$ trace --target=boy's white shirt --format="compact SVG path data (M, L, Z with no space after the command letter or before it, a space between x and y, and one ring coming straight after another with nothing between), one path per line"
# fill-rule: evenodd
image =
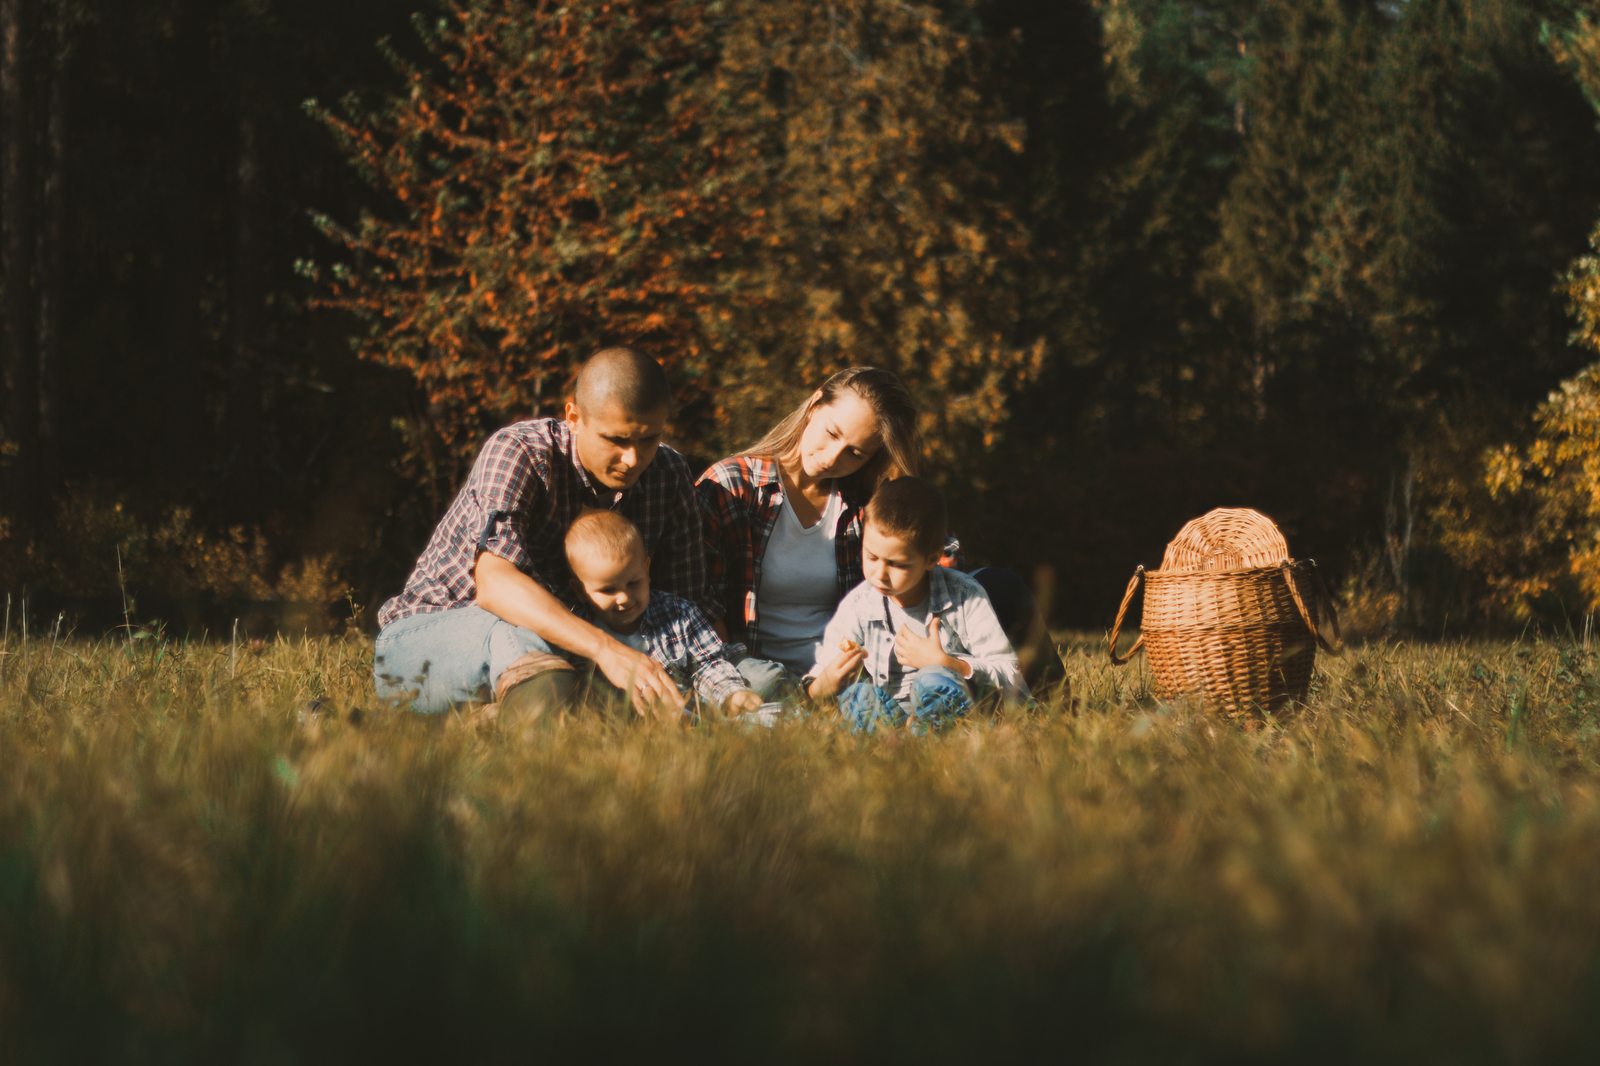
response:
M648 648L644 633L642 624L637 626L631 634L624 634L615 630L606 623L603 618L598 618L599 624L609 634L632 649L648 654Z
M974 686L995 688L1016 700L1032 695L1021 675L1018 660L980 583L962 572L938 566L930 570L927 609L929 622L936 615L940 621L941 643L946 654L965 660L974 668L970 681ZM841 651L838 645L845 640L855 641L866 653L863 665L875 684L885 688L892 668L904 673L912 672L892 658L895 634L885 621L885 597L864 580L844 597L826 629L816 661L806 678L816 677Z

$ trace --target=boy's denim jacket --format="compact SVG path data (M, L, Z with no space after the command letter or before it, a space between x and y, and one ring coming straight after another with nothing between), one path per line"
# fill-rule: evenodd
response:
M938 565L930 571L929 618L939 617L943 648L948 655L965 660L974 667L970 682L975 694L994 689L1013 699L1027 699L1030 695L1015 654L981 585L967 574ZM894 655L895 632L890 629L886 597L864 580L844 597L824 632L816 663L806 676L813 679L840 653L839 642L852 639L866 651L863 667L875 685L892 691L896 687L893 675L903 675L906 669Z

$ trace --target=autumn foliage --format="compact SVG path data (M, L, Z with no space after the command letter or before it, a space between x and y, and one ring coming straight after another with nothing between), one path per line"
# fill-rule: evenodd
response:
M1005 400L1039 373L1045 344L1027 333L1018 273L1028 254L1029 236L1001 182L1024 145L1024 124L1007 112L992 84L1005 52L995 43L956 29L956 21L935 5L855 1L826 5L782 1L753 5L727 31L717 68L695 91L714 101L736 140L761 142L770 170L761 183L767 229L758 254L730 263L724 288L731 298L707 322L720 362L718 422L735 430L726 444L757 435L795 392L852 363L878 365L897 371L923 403L928 427L948 464L968 448L991 444L1005 418ZM772 371L789 387L774 391Z
M1524 447L1505 443L1488 455L1486 483L1493 497L1505 507L1501 523L1479 521L1457 539L1500 565L1484 565L1486 559L1475 559L1501 595L1514 609L1570 586L1576 589L1575 603L1590 612L1600 609L1600 366L1597 362L1563 383L1534 414L1535 438ZM1600 353L1600 257L1586 256L1577 262L1564 282L1578 325L1573 341Z
M391 212L365 215L353 232L322 220L350 257L326 270L327 304L354 312L371 326L360 341L362 355L412 371L435 407L437 428L447 442L470 448L484 431L511 419L553 409L574 361L603 342L636 343L662 359L692 399L707 366L694 321L713 299L713 262L739 243L749 192L728 177L742 148L707 132L694 100L678 89L711 60L711 24L680 3L530 4L495 0L456 7L436 23L418 26L438 68L425 70L397 59L408 89L371 113L350 100L342 113L319 111L367 180L389 196Z
M1181 523L1222 503L1271 513L1296 549L1336 575L1372 571L1374 602L1399 604L1390 623L1439 634L1568 587L1588 512L1543 491L1578 470L1554 452L1546 473L1530 414L1595 355L1569 343L1571 301L1555 285L1585 250L1599 210L1600 0L1265 1L1198 5L1177 0L569 0L278 0L220 5L199 0L22 0L21 8L75 13L58 50L35 34L22 96L39 208L6 247L56 250L17 259L40 320L38 352L0 343L0 363L38 370L39 396L0 444L0 482L39 468L40 506L0 489L0 591L64 587L53 552L77 488L135 501L152 531L180 507L218 544L236 528L263 530L273 564L331 554L364 600L398 588L484 434L507 421L556 410L576 362L602 344L631 342L663 360L678 391L673 443L707 461L747 444L833 369L864 362L900 372L923 409L930 471L943 479L969 560L1055 574L1059 621L1103 625L1136 563L1152 564ZM1491 491L1483 461L1504 442L1524 461Z
M1600 363L1593 363L1561 383L1533 413L1529 438L1520 443L1500 443L1481 452L1480 481L1475 485L1450 477L1439 479L1449 490L1437 508L1440 541L1459 565L1484 580L1492 604L1524 618L1542 601L1590 613L1600 609ZM1575 260L1559 283L1575 323L1569 341L1580 350L1600 354L1600 231L1590 238L1594 251ZM1594 103L1600 106L1600 22L1593 15L1581 18L1565 33L1551 33L1550 50L1574 75Z
M510 419L553 410L575 364L601 343L633 343L660 359L678 386L680 438L709 451L736 447L833 370L862 362L898 370L925 402L931 430L968 433L977 446L994 442L1008 395L1038 372L1043 343L1018 334L1018 295L1007 274L1027 253L1027 234L999 191L1003 161L1022 149L1023 129L983 87L996 46L959 30L936 6L856 0L827 6L775 1L707 13L703 4L630 2L530 3L474 0L421 28L433 65L399 65L408 88L373 112L350 100L341 111L317 110L391 210L364 216L352 231L322 220L346 255L332 266L305 265L325 285L323 302L363 318L362 355L413 372L432 402L436 428L458 451L469 452L484 432Z

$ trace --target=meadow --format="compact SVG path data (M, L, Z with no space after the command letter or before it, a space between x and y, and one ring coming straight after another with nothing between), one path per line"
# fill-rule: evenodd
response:
M178 642L146 630L97 641L19 635L13 624L0 649L0 1048L10 1062L520 1061L625 1054L661 1059L969 1061L1003 1056L1102 1063L1248 1061L1565 1062L1600 1050L1600 654L1577 641L1374 643L1322 661L1307 708L1256 730L1149 699L1138 663L1115 671L1088 635L1065 644L1074 693L1038 711L980 717L937 737L852 737L819 716L765 729L714 721L693 728L583 716L519 726L385 711L370 696L370 641L360 636L260 643Z

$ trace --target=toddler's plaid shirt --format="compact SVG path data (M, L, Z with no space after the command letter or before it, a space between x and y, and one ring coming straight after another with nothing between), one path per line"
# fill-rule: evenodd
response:
M401 593L384 604L377 617L380 627L417 613L444 610L473 600L477 591L472 572L478 553L486 551L507 559L571 607L579 602L568 583L571 574L564 554L565 531L585 506L617 510L637 524L652 562L651 585L694 602L705 601L706 563L699 507L687 463L679 453L663 444L633 487L617 492L596 484L578 460L571 428L562 419L544 418L515 423L492 434L481 450L466 481L437 527Z
M776 462L766 458L743 456L722 460L703 473L697 484L705 524L710 591L705 603L712 616L726 619L730 640L744 641L753 655L759 655L757 592L767 543L783 507L783 486ZM836 595L840 598L862 580L862 507L865 501L845 496L835 532L837 586Z
M750 688L731 660L742 657L745 650L740 644L725 644L717 634L705 614L693 604L677 596L653 590L637 631L643 637L647 654L665 667L683 693L687 694L692 686L702 701L719 706L732 694ZM596 625L592 605L584 602L575 613Z

